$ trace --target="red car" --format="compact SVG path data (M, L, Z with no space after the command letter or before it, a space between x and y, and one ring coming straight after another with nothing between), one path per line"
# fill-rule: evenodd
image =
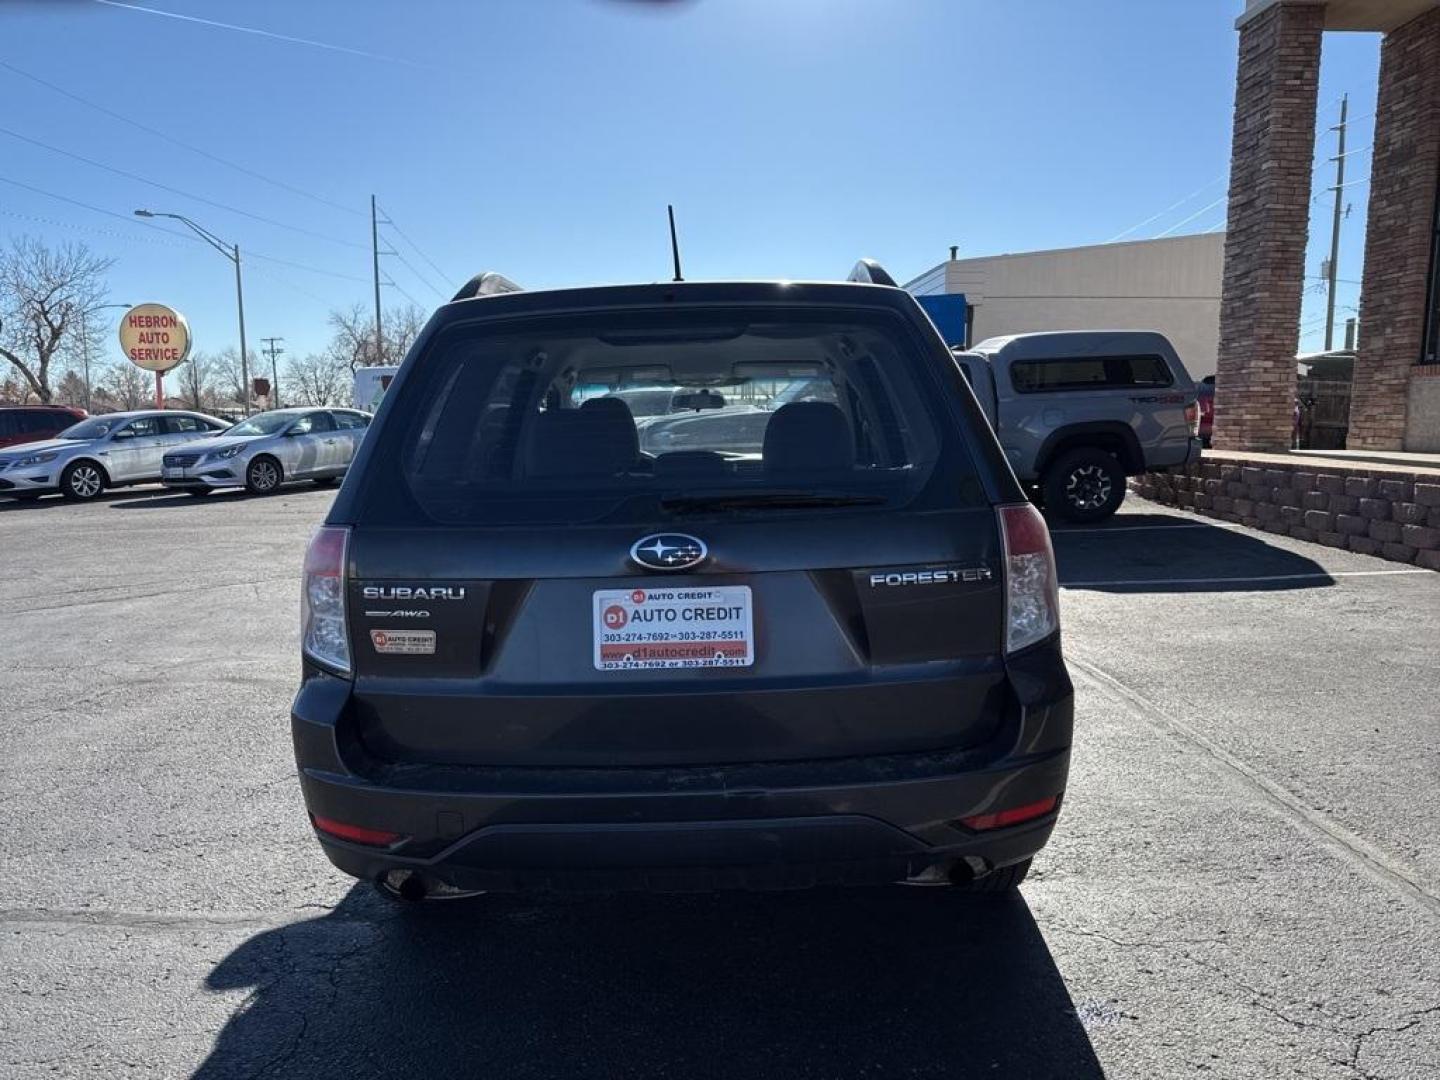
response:
M1202 441L1202 446L1208 449L1211 445L1214 419L1215 376L1208 376L1196 387L1198 394L1199 420L1198 433Z
M32 406L0 406L0 448L8 446L53 438L60 432L86 418L88 414L85 410L63 406L36 405Z

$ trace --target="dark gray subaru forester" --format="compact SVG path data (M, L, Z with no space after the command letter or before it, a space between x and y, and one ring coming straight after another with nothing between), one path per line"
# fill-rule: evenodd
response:
M404 362L305 561L302 684L291 709L304 800L321 845L335 866L402 899L454 897L485 890L781 888L826 883L917 882L997 892L1017 885L1052 831L1067 781L1073 693L1061 656L1055 565L1045 524L1025 498L944 342L911 296L892 286L851 283L681 283L523 293L496 275L480 275L434 315Z

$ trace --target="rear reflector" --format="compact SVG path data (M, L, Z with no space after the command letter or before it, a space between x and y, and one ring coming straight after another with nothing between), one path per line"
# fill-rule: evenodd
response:
M958 823L969 829L977 831L985 831L1019 824L1045 816L1053 812L1059 804L1059 795L994 813L977 815L960 819Z
M1057 575L1048 527L1039 511L1028 503L999 506L998 511L1006 559L1005 574L1007 620L1006 635L1006 653L1012 653L1043 640L1059 629L1059 609Z
M316 815L312 815L312 823L317 830L339 839L361 844L380 847L389 847L402 838L402 834L388 831L372 829L334 820Z

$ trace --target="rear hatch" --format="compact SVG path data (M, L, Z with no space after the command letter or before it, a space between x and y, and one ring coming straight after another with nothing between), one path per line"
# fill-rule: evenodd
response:
M604 309L566 317L458 320L430 334L392 389L342 501L350 506L347 599L358 737L383 760L474 765L568 767L681 766L879 755L975 745L992 736L1005 710L1002 557L994 510L962 428L979 420L940 341L898 310L812 306L670 307L663 310ZM695 404L690 416L644 438L624 391L669 388Z

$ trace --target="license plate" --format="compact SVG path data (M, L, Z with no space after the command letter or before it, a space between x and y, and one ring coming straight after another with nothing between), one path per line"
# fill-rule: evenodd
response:
M594 668L601 671L692 668L746 667L754 664L752 598L749 586L720 586L716 587L670 586L595 591L593 597Z
M183 478L184 472L183 468L173 467L167 467L163 469L163 478L175 478L173 479Z

